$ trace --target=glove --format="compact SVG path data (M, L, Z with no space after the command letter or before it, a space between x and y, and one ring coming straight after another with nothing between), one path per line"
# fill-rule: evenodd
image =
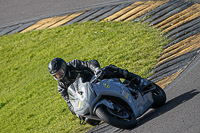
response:
M102 79L104 75L104 71L100 68L97 68L95 71L95 76L100 79Z

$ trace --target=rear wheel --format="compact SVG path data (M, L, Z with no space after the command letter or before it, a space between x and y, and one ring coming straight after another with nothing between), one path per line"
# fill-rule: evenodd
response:
M152 85L155 85L155 89L151 91L152 93L152 95L154 102L152 106L152 108L157 108L165 104L166 100L166 94L164 90L162 88L155 84Z
M136 119L136 118L132 112L131 112L127 109L121 105L114 103L113 104L113 105L115 109L111 109L104 105L99 105L101 106L97 107L96 111L96 115L102 120L107 123L113 126L124 129L131 129L135 127L137 122Z

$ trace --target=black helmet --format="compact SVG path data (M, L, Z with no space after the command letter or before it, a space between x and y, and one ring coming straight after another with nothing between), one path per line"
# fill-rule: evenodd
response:
M63 79L64 78L66 73L67 73L67 68L66 63L63 59L59 58L55 58L52 60L51 61L48 66L49 73L57 80L59 81Z

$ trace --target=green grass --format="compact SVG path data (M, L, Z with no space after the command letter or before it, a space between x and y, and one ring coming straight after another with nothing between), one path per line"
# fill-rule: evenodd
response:
M31 132L84 132L93 127L87 124L83 125L79 125L79 120L70 113L64 100L57 91L57 82L49 75L47 67L49 62L56 57L60 57L68 61L75 59L86 60L97 59L103 67L110 64L114 64L119 67L123 68L140 75L146 78L156 62L156 59L160 54L163 45L167 44L167 39L163 37L158 30L141 23L104 22L100 23L92 22L86 22L84 23L76 24L50 29L35 31L22 34L7 35L0 37L0 119L0 132L8 133L12 132L16 133Z

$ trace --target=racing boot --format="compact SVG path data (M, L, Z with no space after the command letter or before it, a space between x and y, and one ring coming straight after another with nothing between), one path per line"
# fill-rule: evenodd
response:
M134 89L137 88L138 90L142 90L152 84L152 82L151 82L146 79L142 78L138 75L134 74L130 72L129 73L127 69L126 72L128 74L125 75L125 79L131 81L131 82L130 86Z
M152 84L152 82L147 80L148 79L141 78L140 83L138 85L138 89L143 90L148 87L150 87Z
M110 65L108 66L103 69L105 73L104 78L122 78L127 79L122 83L127 84L129 80L130 81L132 82L130 84L131 88L135 89L135 88L139 89L143 89L150 84L151 84L151 82L145 79L140 77L140 76L130 72L127 70L116 67L118 66L112 65Z

